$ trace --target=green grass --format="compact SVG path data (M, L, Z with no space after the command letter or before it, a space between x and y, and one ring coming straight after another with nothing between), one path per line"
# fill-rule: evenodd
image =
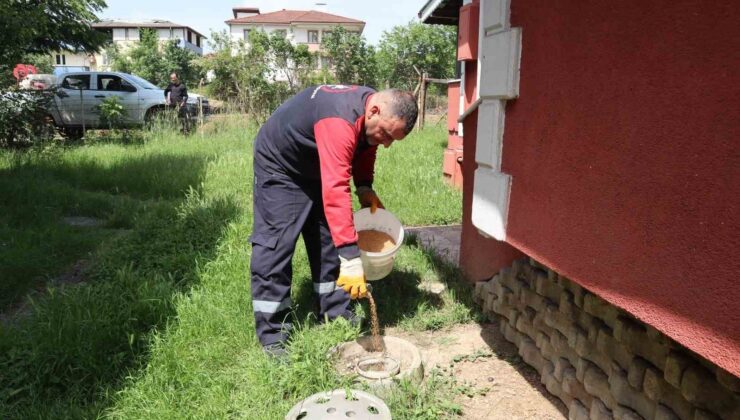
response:
M251 141L256 130L238 119L224 119L208 126L205 131L188 138L162 131L146 133L140 143L124 145L100 141L90 145L0 155L0 191L7 199L0 206L2 297L5 308L34 290L30 313L13 324L0 324L0 418L238 418L261 419L281 418L295 402L317 391L350 386L350 379L337 377L325 355L332 346L363 333L342 321L319 326L311 312L315 308L305 248L299 243L294 261L295 318L300 324L290 345L291 363L280 365L264 358L255 336L249 293L249 247L246 241L251 229ZM382 325L415 330L433 330L478 319L470 303L470 290L460 282L461 274L421 249L411 237L398 256L394 273L374 286ZM408 225L460 222L460 193L443 186L440 172L445 133L432 129L416 134L378 154L376 189L385 205ZM404 383L387 399L396 418L439 418L459 413L460 408L450 401L454 385L434 375L422 385ZM48 281L81 257L92 261L83 284L61 285ZM70 228L58 222L62 216L94 216L106 222L100 228ZM415 285L428 279L447 282L450 289L439 296L420 291Z

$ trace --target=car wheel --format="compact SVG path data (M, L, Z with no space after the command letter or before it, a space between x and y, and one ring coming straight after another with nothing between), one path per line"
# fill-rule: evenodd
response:
M60 130L60 131L63 136L67 139L72 140L78 140L82 138L84 133L81 127L65 127Z
M167 122L167 112L165 108L156 107L148 110L145 116L145 127L150 130L155 128L160 127Z

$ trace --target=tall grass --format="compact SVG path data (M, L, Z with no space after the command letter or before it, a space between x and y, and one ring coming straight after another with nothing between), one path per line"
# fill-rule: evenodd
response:
M251 228L251 141L256 129L236 117L210 123L190 138L163 131L150 132L140 144L124 145L101 143L25 155L2 155L0 191L15 195L2 209L2 240L17 238L8 248L17 255L16 269L3 269L2 276L15 276L15 296L46 286L49 290L34 294L30 313L11 324L0 324L0 418L78 418L103 416L115 418L281 418L296 401L318 391L351 385L348 378L337 377L325 355L329 348L362 332L343 321L320 326L312 314L315 305L305 248L299 243L294 260L294 315L300 325L290 345L291 364L277 364L264 357L255 337L249 292L249 248L247 241ZM460 194L442 185L440 172L444 133L430 130L414 135L378 155L376 188L387 207L409 225L460 221ZM397 325L411 330L434 329L476 319L466 289L453 287L439 297L418 290L417 283L434 278L454 284L461 274L441 264L410 241L399 255L395 273L375 286L383 326ZM405 384L390 401L395 418L410 418L442 416L460 411L449 399L450 386L433 380L423 385ZM81 257L92 261L82 284L50 285L47 280ZM106 221L100 228L68 228L58 220L67 215L93 216ZM81 242L64 253L59 250L75 240ZM25 237L52 237L50 243ZM38 265L25 256L34 256L45 263ZM24 275L32 271L38 279Z

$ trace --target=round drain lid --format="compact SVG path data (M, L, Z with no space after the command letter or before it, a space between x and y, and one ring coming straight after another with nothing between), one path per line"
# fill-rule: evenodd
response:
M350 391L351 396L348 398L344 388L330 391L322 392L312 395L296 404L285 417L286 420L345 420L349 419L356 420L391 420L391 414L386 404L379 398L366 392L355 390Z

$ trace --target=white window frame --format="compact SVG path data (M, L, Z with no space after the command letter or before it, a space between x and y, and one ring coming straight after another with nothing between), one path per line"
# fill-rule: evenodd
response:
M318 44L320 43L319 39L319 30L307 30L307 43L310 44ZM316 41L312 42L311 34L315 34L315 40Z

